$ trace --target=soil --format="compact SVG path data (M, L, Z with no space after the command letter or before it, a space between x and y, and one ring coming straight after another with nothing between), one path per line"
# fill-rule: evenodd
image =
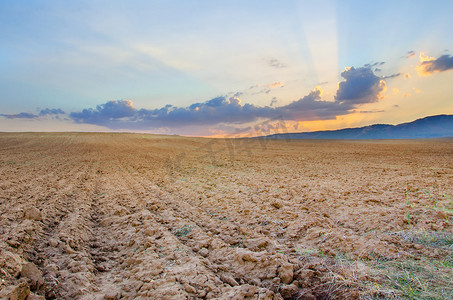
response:
M382 293L372 287L384 281L369 262L400 260L444 260L452 257L451 246L420 241L413 236L418 232L452 235L453 175L453 140L363 141L298 141L242 139L230 140L135 134L81 133L0 133L0 259L1 297L40 299L146 299L294 299L361 298ZM451 266L439 266L438 273L451 274Z

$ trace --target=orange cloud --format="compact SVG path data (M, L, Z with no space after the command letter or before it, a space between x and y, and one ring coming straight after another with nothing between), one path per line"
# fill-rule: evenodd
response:
M275 83L268 84L267 87L271 88L275 88L282 87L286 84L283 82L273 82Z
M384 93L386 92L387 88L385 80L380 80L379 84L379 88L380 92L378 93L377 98L379 100L383 99L385 97Z
M420 53L420 61L416 68L419 75L426 76L435 73L441 72L453 69L453 56L447 55L443 55L437 58L427 56L423 53Z
M432 62L436 60L435 59L434 57L431 57L422 52L421 51L419 58L420 58L420 62L419 63L416 67L416 69L419 75L426 76L430 75L432 73L429 69L431 65Z
M314 91L319 91L319 96L322 96L324 92L321 87L322 86L316 86L314 89Z

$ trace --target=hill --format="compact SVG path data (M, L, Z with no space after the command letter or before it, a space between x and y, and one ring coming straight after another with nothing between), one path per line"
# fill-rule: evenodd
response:
M434 138L453 137L453 115L437 115L423 118L410 122L396 125L382 124L376 124L368 126L356 128L349 128L337 130L322 131L278 134L269 135L261 138L284 139L417 139Z

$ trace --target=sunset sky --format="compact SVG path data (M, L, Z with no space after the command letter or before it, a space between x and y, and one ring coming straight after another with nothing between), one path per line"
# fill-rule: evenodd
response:
M453 114L453 1L170 1L118 1L114 0L84 1L24 1L2 0L0 7L0 131L120 131L203 136L227 136L272 133L273 121L284 125L286 131L299 132L362 126L378 123L396 124L435 114Z

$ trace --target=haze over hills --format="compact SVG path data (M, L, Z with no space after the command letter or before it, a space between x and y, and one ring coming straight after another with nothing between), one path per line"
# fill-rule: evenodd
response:
M263 138L282 139L415 139L434 138L453 137L453 115L448 115L442 114L418 119L412 122L395 125L381 124L376 124L368 126L356 128L349 128L337 130L291 133L275 134L261 137Z

